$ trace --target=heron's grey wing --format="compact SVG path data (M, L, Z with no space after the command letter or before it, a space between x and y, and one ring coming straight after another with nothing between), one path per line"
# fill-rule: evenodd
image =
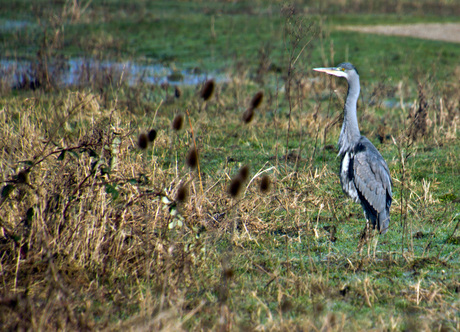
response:
M353 167L354 179L354 183L361 197L365 199L368 204L379 214L386 209L389 209L391 202L391 180L388 167L383 158L373 145L372 146L365 144L359 151L355 153Z

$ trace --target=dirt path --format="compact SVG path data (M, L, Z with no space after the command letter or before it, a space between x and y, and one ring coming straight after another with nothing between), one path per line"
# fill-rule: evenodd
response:
M388 35L393 35L413 37L426 39L439 40L451 42L460 43L460 23L430 23L428 24L418 24L396 25L387 25L365 26L346 26L338 27L338 30L345 30Z

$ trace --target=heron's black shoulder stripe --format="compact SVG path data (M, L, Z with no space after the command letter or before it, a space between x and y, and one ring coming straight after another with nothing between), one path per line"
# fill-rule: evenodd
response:
M360 142L356 144L354 148L354 153L357 153L362 152L367 150L365 149L367 149L365 145Z

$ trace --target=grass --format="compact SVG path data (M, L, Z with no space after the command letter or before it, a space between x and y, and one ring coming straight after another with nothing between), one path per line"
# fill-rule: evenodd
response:
M2 176L0 208L0 325L6 329L60 330L140 330L290 330L458 330L460 322L459 297L460 146L458 137L459 87L456 78L458 47L454 44L384 36L373 36L323 29L320 35L309 29L301 43L295 44L295 28L288 41L295 57L306 41L313 38L289 77L286 70L257 72L262 58L288 69L289 55L282 38L284 20L268 2L246 3L150 2L130 5L117 1L94 4L66 29L62 48L46 44L50 55L76 55L76 36L86 27L99 47L82 49L84 54L104 53L132 57L151 56L151 62L172 58L177 66L200 66L230 71L230 81L218 83L208 101L202 100L202 86L181 86L181 97L174 97L174 87L139 84L131 87L123 78L114 79L107 73L95 73L97 80L79 88L41 87L35 90L3 90L0 99L0 167ZM336 143L340 130L340 111L346 91L344 82L323 77L312 80L311 64L352 60L360 70L363 96L358 106L361 131L375 144L389 164L394 186L390 231L384 236L374 237L358 251L364 220L361 207L347 199L340 189ZM17 32L17 40L8 41L8 33L0 31L7 52L32 56L40 47L40 35L29 35L29 50L15 44L26 37ZM41 12L31 11L25 2L14 1L14 19L41 17L49 10L63 13L56 4ZM214 14L216 34L211 58L199 51L209 36L209 19ZM229 195L229 184L246 164L250 169L248 180L239 180L239 195ZM263 102L255 107L253 121L244 124L242 117L258 91L263 91ZM144 149L139 146L139 135L156 129L157 138ZM383 100L403 100L404 108L384 108ZM188 155L196 143L200 173ZM269 191L260 192L262 175L270 175ZM173 31L168 30L174 13L182 18ZM159 22L158 38L149 37L153 22ZM183 115L182 127L171 125L178 113ZM90 19L106 8L99 24ZM273 28L265 30L257 28L262 22ZM426 113L426 122L418 122L417 117ZM303 23L294 16L286 17L292 22ZM290 96L284 82L292 83ZM161 48L163 55L148 54ZM107 33L121 37L106 40ZM183 45L182 38L196 42ZM234 33L222 34L230 26ZM112 40L116 52L106 42Z

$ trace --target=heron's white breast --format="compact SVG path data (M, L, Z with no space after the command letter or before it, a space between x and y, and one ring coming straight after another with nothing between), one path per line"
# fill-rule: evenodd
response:
M359 202L359 199L357 190L354 183L354 179L350 176L349 171L350 163L353 162L353 153L348 151L344 154L342 161L340 177L341 178L342 188L345 193L356 202Z

